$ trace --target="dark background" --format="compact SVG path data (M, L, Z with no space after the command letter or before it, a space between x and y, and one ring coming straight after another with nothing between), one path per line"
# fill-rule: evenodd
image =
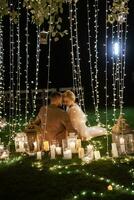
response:
M72 87L72 78L71 57L70 50L71 52L70 37L69 35L62 38L57 42L52 41L51 51L51 55L50 84L50 88L58 88L57 89L64 87ZM84 88L85 96L85 102L87 106L92 104L91 92L90 79L89 67L88 62L88 48L87 44L88 40L87 25L87 21L86 0L79 0L78 5L78 30L79 36L80 56L81 60L82 80L82 84ZM134 68L133 70L134 56L133 50L134 44L134 7L134 2L131 0L129 2L128 28L127 45L126 68L126 73L125 86L126 86L124 98L125 100L125 105L134 105ZM104 45L105 41L105 1L99 1L99 29L98 48L99 54L98 67L99 71L98 76L99 83L100 101L100 105L104 106L105 102L105 93L104 89L105 83L105 49ZM34 89L35 85L35 79L36 47L36 26L29 22L29 85L30 89ZM22 72L21 81L21 89L25 89L25 35L26 17L26 13L23 8L20 21L21 45L21 74ZM4 20L4 62L6 71L5 74L5 89L8 90L9 88L9 76L10 72L9 67L9 20L7 16ZM39 82L39 88L45 88L47 80L47 65L48 49L48 45L41 45L40 61ZM112 67L109 63L108 68L108 94L110 95L109 100L109 105L111 105L112 91ZM67 5L64 6L63 23L62 29L69 29L68 12L68 7ZM94 41L93 22L94 18L93 5L93 1L90 0L91 16L91 37L92 42Z

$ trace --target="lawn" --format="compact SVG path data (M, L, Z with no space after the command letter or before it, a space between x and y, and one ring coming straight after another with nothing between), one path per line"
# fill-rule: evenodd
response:
M38 161L35 156L30 157L26 155L18 154L14 153L13 152L9 159L10 160L0 161L0 200L12 199L15 200L57 200L71 200L75 199L88 200L118 200L116 199L129 200L134 199L134 159L133 155L129 155L114 159L110 157L106 157L106 136L100 137L94 139L90 142L95 144L100 150L102 157L100 160L91 162L90 164L85 164L74 155L73 160L63 160L60 156L55 160L51 160L49 154L44 154L43 159ZM134 123L133 118L134 108L126 108L125 111L127 120L130 126L134 128ZM89 111L89 120L91 125L95 125L94 115ZM112 110L109 110L108 115L109 122L112 126ZM101 115L101 122L104 123L105 121L105 114L103 109ZM4 130L1 134L3 140L6 139ZM109 137L109 142L111 139L111 134ZM111 147L109 143L109 152ZM6 135L8 135L7 131Z

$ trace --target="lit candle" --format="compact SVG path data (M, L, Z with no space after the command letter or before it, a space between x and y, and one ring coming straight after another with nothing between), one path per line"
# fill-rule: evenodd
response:
M0 144L0 151L3 150L4 150L4 145L2 144Z
M62 153L62 148L60 147L56 147L56 153L57 155L61 155Z
M96 161L97 160L101 158L100 151L94 151L94 156Z
M51 145L50 147L50 151L51 159L55 159L55 152L56 154L55 149L56 149L55 145Z
M66 139L62 139L62 147L64 151L66 149L68 145L67 144L67 140Z
M9 158L9 153L5 151L4 151L1 156L1 159L4 159Z
M24 151L24 142L23 141L19 141L19 147L20 151Z
M93 148L94 150L93 145L90 145L90 143L87 147L87 156L91 159L93 159L94 155L94 153Z
M42 158L42 153L43 152L39 151L37 153L37 160L41 160Z
M79 148L78 151L78 156L81 160L84 156L84 148Z
M49 142L48 141L44 141L43 143L44 147L44 151L49 151Z
M72 153L70 149L63 151L64 160L65 159L72 159Z
M68 143L68 148L73 152L71 153L76 153L76 142L75 141L71 141Z
M76 142L76 150L78 151L79 148L81 148L81 139L77 139Z
M37 142L35 142L37 141L33 142L34 146L34 151L37 151Z
M121 137L120 140L120 147L121 153L125 153L126 152L125 149L125 141L123 137Z
M118 152L116 143L112 143L112 156L114 157L118 157Z

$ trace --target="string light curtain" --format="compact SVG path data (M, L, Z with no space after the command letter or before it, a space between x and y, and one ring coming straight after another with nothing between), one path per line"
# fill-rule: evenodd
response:
M84 91L82 85L81 71L80 62L80 51L78 35L78 23L77 14L78 10L77 5L77 1L72 1L70 2L69 3L69 12L70 28L70 32L71 50L71 59L72 67L73 81L73 85L74 91L76 94L77 100L78 98L78 103L83 110L85 112L86 112L85 110L84 95Z
M94 77L93 66L92 57L91 42L91 38L90 23L90 19L91 21L90 15L90 11L89 0L87 0L87 20L88 36L88 44L87 42L88 48L88 57L89 55L88 59L89 59L88 61L90 73L90 79L92 92L92 96L94 108L95 112L96 110L96 100L95 96L94 83Z
M14 31L15 27L12 16L9 17L10 23L10 79L9 92L10 90L9 99L9 130L11 138L11 140L15 132L15 121L14 117L15 113L15 100L14 89L15 85L14 83L15 67L14 69L15 65L14 61L15 53L14 55L15 48L15 44ZM14 9L13 1L11 0L10 3L10 11L12 12Z
M3 52L4 54L3 49L3 20L1 16L0 18L0 118L1 120L4 116L5 118L4 108L5 104L4 103L4 72L5 72L3 60ZM1 128L0 130L1 132Z
M16 74L17 72L17 78L16 93L16 115L15 113L16 124L18 131L21 131L22 121L21 105L21 92L20 94L21 90L21 63L20 48L20 41L21 43L20 38L20 13L21 7L20 9L21 4L20 0L18 0L17 10L18 14L17 25L17 32L16 30L17 38L17 69Z
M50 77L51 60L51 38L52 34L51 36L52 32L51 33L52 27L51 29L52 25L52 1L50 1L49 8L49 36L48 34L49 39L47 40L49 40L48 45L48 58L47 73L47 86L45 92L45 100L46 112L44 113L45 117L44 130L44 135L47 131L47 124L48 108L48 103L49 93Z
M29 109L28 111L29 100L28 95L29 97L29 12L27 8L26 15L26 32L25 37L26 35L26 62L25 77L26 90L25 103L25 123L26 125L28 121Z
M33 99L33 108L32 117L36 117L35 116L37 105L37 101L36 103L38 92L38 87L39 79L38 81L39 77L38 78L39 74L39 66L40 52L40 26L37 26L37 30L36 31L37 35L36 50L36 67L35 82L35 89Z

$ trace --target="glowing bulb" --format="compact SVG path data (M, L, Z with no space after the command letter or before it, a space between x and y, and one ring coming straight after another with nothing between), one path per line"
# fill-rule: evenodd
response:
M117 42L116 41L113 45L113 52L115 56L118 56L120 51L119 43Z

